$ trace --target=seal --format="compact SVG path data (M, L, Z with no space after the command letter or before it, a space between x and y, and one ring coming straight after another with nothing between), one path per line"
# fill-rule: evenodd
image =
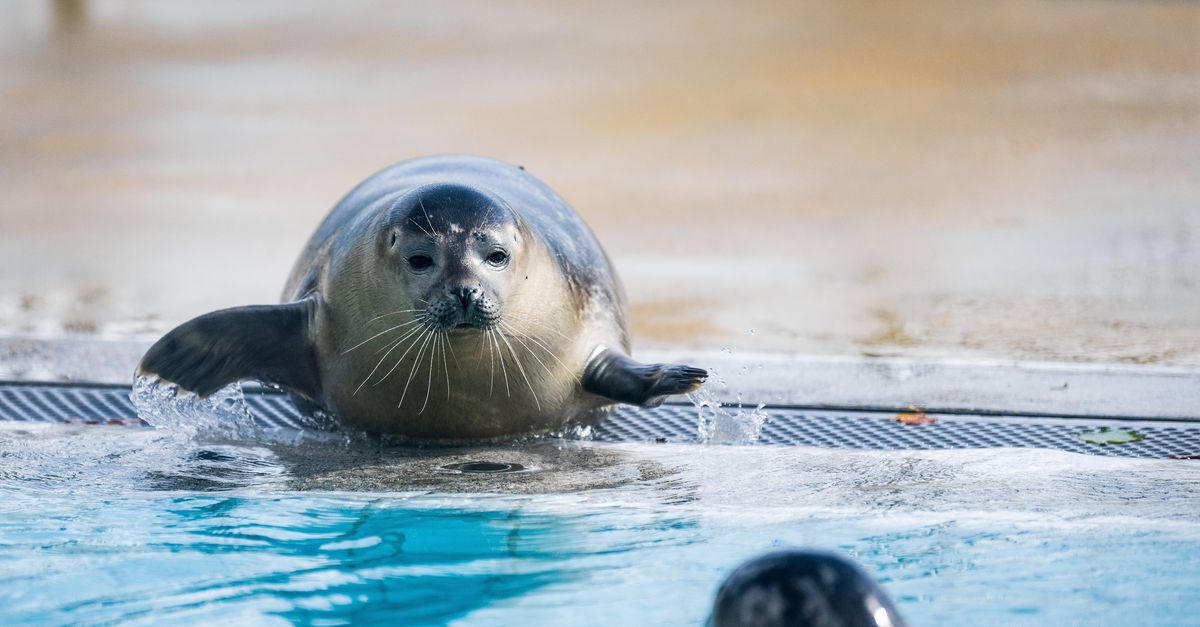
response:
M905 623L888 597L871 578L852 562L836 554L807 550L783 550L762 555L739 566L720 586L707 624L711 627L745 626L774 627L824 626L833 625L872 627L905 627Z
M427 439L474 439L518 435L560 428L569 421L599 420L616 403L656 407L669 396L696 390L708 376L704 370L686 365L640 363L631 358L627 308L621 282L595 236L567 202L523 168L476 156L435 156L404 161L370 176L341 199L308 241L285 284L281 304L238 307L205 314L174 328L150 348L138 366L140 375L155 376L204 397L237 380L256 380L287 390L302 411L325 410L348 428Z

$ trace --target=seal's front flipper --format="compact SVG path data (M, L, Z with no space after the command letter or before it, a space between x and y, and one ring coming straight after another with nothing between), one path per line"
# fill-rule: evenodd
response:
M642 364L620 353L605 348L596 352L586 365L582 382L583 388L592 393L615 401L647 407L660 406L668 396L697 390L707 377L706 370L684 365L660 364Z
M157 376L204 397L238 380L254 379L280 386L307 397L315 398L320 388L315 355L309 331L316 308L315 299L309 298L294 303L274 306L247 306L217 311L200 316L177 327L154 344L144 356L139 366L139 374Z

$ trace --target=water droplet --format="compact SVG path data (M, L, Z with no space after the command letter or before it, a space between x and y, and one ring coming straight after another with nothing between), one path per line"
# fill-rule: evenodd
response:
M710 391L703 389L690 393L689 397L697 409L697 431L699 442L707 444L753 444L758 442L766 416L761 403L752 411L745 411L740 404L740 392L738 396L739 404L735 412L727 411Z

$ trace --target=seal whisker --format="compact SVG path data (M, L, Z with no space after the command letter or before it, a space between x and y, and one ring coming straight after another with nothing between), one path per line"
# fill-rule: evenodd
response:
M505 317L514 319L518 322L536 327L540 330L544 330L557 335L563 339L571 339L569 336L543 322L525 317L521 315L509 312L505 314Z
M447 400L450 400L451 396L450 375L448 368L448 364L446 360L446 351L443 351L443 363L446 382L447 394ZM453 355L452 344L447 332L443 331L442 336L445 346L449 348L449 352ZM457 368L457 359L455 363Z
M555 374L533 351L520 335L510 334L509 336L516 340L519 344L523 346L528 353L541 365L548 375L555 376Z
M522 375L528 386L535 401L535 405L539 411L541 410L540 403L536 393L519 357L516 353L511 343L504 334L499 334L507 346L521 375Z
M409 326L421 321L418 319L414 319L414 320L391 327L372 336L350 348L342 352L342 356L358 348L376 338L389 332Z
M376 387L389 377L404 360L407 355L416 344L422 337L427 327L419 327L413 331L420 331L423 333L416 335L408 345L405 350L389 370L383 376L371 386ZM411 332L406 337L414 335ZM370 376L367 377L369 381Z
M495 345L497 356L501 365L506 389L506 396L511 398L511 391L509 386L506 367L504 359L504 355L497 338L498 333L493 332L491 335L492 336L492 340Z
M411 337L415 334L421 331L425 327L419 325L407 330L403 333L399 339L400 342ZM375 350L376 354L383 351L386 346Z
M452 359L456 365L456 369L461 368L456 356L455 352L453 348L453 343L447 331L442 331L445 339L445 344Z
M405 313L412 313L416 312L425 311L422 309L403 309L387 313L376 316L366 321L368 323L376 321L385 317L388 317Z
M523 337L529 340L544 351L549 357L553 358L574 381L579 382L580 380L579 376L560 359L556 353L535 336L529 335L523 335L519 333L510 325L500 322L503 327L510 331L509 335L515 338L519 338Z
M435 332L436 341L430 346L430 358L428 370L427 385L426 395L421 408L417 414L422 414L427 407L432 385L432 378L434 370L434 363L439 350L441 339L440 333Z
M494 351L492 346L489 342L487 345L489 356L489 397L491 397L493 392L494 374ZM483 335L484 338L490 338L492 331L488 330Z
M413 334L410 332L409 334L395 341L390 349L382 355L376 365L366 377L362 381L352 394L352 396L357 394L361 389L371 378L379 368L383 362L392 351L402 343L405 338ZM400 359L403 360L403 354ZM406 350L404 354L408 354ZM391 370L387 373L390 374ZM383 377L386 378L387 374Z
M427 224L431 230L433 228L432 221L423 203L423 200L418 193L417 198L418 202L427 221ZM414 218L409 220L414 224L431 239L436 239L434 235L418 224Z
M419 326L408 330L400 337L398 341L402 341L421 331L424 327ZM374 351L376 354L383 351L386 346Z
M390 343L389 346L388 352L381 356L378 362L372 370L356 388L352 394L352 396L357 394L365 384L371 378L381 365L384 360L386 359L388 354L400 344L401 340L397 340Z
M378 354L393 347L393 346L402 341L403 341L404 337L403 337L390 340L385 344L381 347L375 350L372 354Z
M477 354L476 368L480 367L482 363L483 348L486 343L487 333L489 332L485 331L480 333L480 347Z
M416 370L421 360L421 358L433 334L433 330L429 329L423 336L425 338L422 342L414 361L410 374L403 389L401 398L397 408L401 407L405 399L408 388L415 375Z

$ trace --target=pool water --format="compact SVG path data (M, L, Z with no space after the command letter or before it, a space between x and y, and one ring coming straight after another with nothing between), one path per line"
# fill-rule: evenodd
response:
M0 610L8 623L229 622L338 624L387 621L405 624L699 624L721 580L739 562L774 547L803 546L842 551L877 577L912 624L1186 624L1200 612L1200 467L1191 462L1098 458L1058 452L1008 449L924 452L860 452L781 447L605 444L558 440L474 449L405 449L370 443L301 445L214 440L138 427L0 423ZM447 465L482 462L520 464L521 473L447 472Z
M23 514L10 512L4 530L4 602L8 618L34 622L104 622L134 619L214 621L276 619L280 622L353 622L523 624L700 624L720 577L737 561L767 547L798 544L834 547L854 557L879 578L914 624L1183 624L1195 616L1197 573L1195 537L1123 526L1047 528L1010 521L989 525L907 517L894 523L862 517L830 520L802 516L787 520L698 514L685 508L634 508L587 504L565 514L562 502L494 496L452 499L437 496L329 495L176 495L142 495L85 504L60 499Z

